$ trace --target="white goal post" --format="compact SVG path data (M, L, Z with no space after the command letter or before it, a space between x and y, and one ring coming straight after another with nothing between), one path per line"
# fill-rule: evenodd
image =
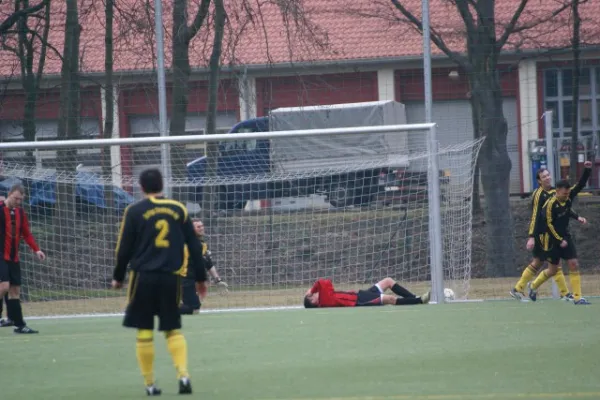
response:
M148 167L161 167L161 147L168 146L171 176L164 177L171 196L187 205L191 216L204 219L208 244L221 278L229 283L230 291L225 297L211 292L203 307L207 309L226 309L301 306L303 292L319 277L331 278L338 289L362 289L390 275L418 294L431 289L434 302L443 303L445 286L454 290L458 299L467 299L471 268L471 201L474 165L482 140L440 146L435 139L436 124L421 124L141 138L62 140L0 143L0 193L16 182L26 186L25 205L34 235L49 258L44 262L36 261L25 247L21 250L24 275L23 299L28 316L121 314L126 303L125 292L108 289L114 264L114 250L121 215L126 206L142 197L137 185L139 172Z

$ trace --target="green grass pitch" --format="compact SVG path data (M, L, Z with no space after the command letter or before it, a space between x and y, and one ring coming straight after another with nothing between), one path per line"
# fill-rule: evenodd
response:
M580 307L554 300L535 303L500 302L470 303L427 306L216 313L184 317L184 332L188 340L190 368L195 393L191 398L240 400L244 399L394 400L557 399L600 399L600 308L596 304ZM146 398L134 351L135 331L122 328L120 318L79 318L54 320L32 320L29 325L41 331L40 335L18 336L8 328L0 329L0 394L5 399L74 399L93 400ZM178 398L175 374L163 337L157 333L155 370L158 384L163 390L163 398Z

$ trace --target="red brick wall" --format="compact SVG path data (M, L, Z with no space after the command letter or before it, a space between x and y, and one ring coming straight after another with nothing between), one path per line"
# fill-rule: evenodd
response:
M256 80L257 92L257 116L265 116L271 108L286 107L334 104L357 102L374 101L378 100L377 72L357 72L355 73L348 73L313 75L261 78Z

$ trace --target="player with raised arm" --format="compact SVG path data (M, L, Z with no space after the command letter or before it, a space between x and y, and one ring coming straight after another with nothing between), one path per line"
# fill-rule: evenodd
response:
M124 213L116 249L116 266L113 273L112 288L121 288L128 264L131 271L128 288L128 302L123 323L125 327L137 329L136 353L140 369L145 382L147 396L161 395L161 390L155 386L153 369L154 357L153 332L155 315L159 318L159 331L165 332L168 348L176 368L180 394L190 394L192 390L187 365L187 342L181 331L181 316L179 312L181 277L187 275L188 264L184 256L184 247L187 243L192 258L198 261L191 264L194 271L197 292L204 298L207 291L206 281L207 277L202 261L202 246L195 236L192 222L184 205L163 196L163 180L160 172L156 169L148 169L141 173L139 182L146 198L129 206Z
M429 303L430 297L430 291L418 297L397 283L394 279L387 277L366 290L350 291L336 291L330 279L319 279L314 284L306 293L304 299L304 308L349 307L393 305L406 305L425 304ZM389 288L395 295L384 294Z
M569 277L573 291L574 303L580 305L590 304L587 300L582 297L581 280L575 245L569 231L569 219L575 219L583 224L588 223L586 219L580 216L572 210L572 201L584 187L591 172L591 162L587 161L585 165L586 169L582 178L573 188L566 180L559 181L556 186L556 195L550 198L543 207L543 219L540 223L540 228L536 228L538 233L544 231L542 241L544 245L545 257L549 264L547 268L539 274L535 280L529 284L529 298L533 301L537 301L537 289L550 278L556 274L561 259L566 260L569 268Z
M6 302L7 318L4 322L4 326L15 326L14 332L18 334L34 334L39 332L28 327L24 321L22 307L20 302L21 272L19 257L19 245L22 238L36 254L40 260L45 260L45 255L40 249L31 233L27 216L21 205L25 195L25 191L22 185L16 184L10 189L6 200L0 202L0 242L2 246L0 265L0 299L8 292L8 298Z
M518 300L522 300L526 296L524 292L526 285L535 278L544 262L544 254L543 245L541 239L542 234L536 235L535 232L536 228L539 224L540 215L542 207L546 203L548 199L555 195L556 190L552 186L552 178L550 172L546 169L541 169L537 171L536 176L539 186L532 194L532 212L528 232L528 239L526 245L527 250L532 251L533 257L528 266L524 269L520 278L516 284L509 292L512 297ZM559 266L556 273L553 277L560 292L561 299L569 301L573 301L573 296L568 289L562 267ZM584 172L580 178L583 182L584 186L589 176Z
M198 219L193 222L195 233L202 245L203 257L204 266L217 285L220 289L222 293L227 293L228 289L227 283L221 279L212 260L211 253L204 238L205 230L203 222ZM201 301L196 291L194 279L189 275L183 278L182 283L182 303L180 307L181 314L189 315L198 313L201 307ZM190 256L189 255L186 248L186 257ZM190 262L194 262L193 258Z

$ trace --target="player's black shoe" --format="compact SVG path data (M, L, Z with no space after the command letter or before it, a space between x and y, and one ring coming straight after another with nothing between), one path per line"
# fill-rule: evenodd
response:
M192 388L191 383L189 378L185 377L179 380L179 394L192 394Z
M146 392L147 396L160 396L162 393L161 389L157 388L155 385L149 385L151 386L146 386Z
M19 334L35 334L40 333L37 331L32 329L25 325L26 326L16 327L14 329L14 333Z
M14 322L11 320L7 318L5 319L0 319L0 327L9 327L14 326Z
M528 286L528 294L530 299L535 302L537 299L537 290L531 288L531 283L528 283L527 288Z

